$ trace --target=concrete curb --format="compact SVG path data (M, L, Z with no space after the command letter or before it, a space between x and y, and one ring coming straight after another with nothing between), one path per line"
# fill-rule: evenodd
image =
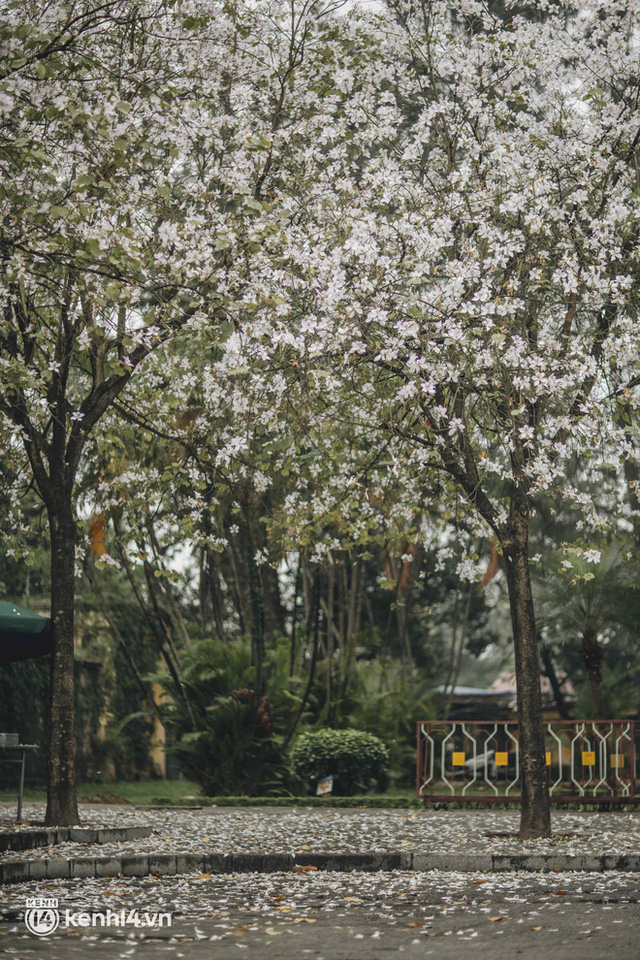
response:
M136 854L110 857L46 858L5 862L0 864L0 883L35 880L122 876L126 877L169 876L193 873L221 874L258 872L269 873L314 867L319 870L348 872L355 871L422 871L502 873L519 871L538 872L588 871L592 872L619 871L640 873L640 854L616 855L583 855L569 856L560 854L522 855L409 853L370 852L353 854L311 852L302 854L271 853L201 854Z
M38 829L7 832L0 832L0 853L12 850L21 851L67 842L84 843L90 844L95 843L121 842L149 837L153 832L151 827L134 826L119 828L83 828L77 827L65 828Z

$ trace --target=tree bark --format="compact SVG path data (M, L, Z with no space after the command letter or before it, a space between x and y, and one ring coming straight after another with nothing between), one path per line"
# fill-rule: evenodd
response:
M457 640L458 626L457 605L458 607L459 590L456 596L456 613L453 627L452 650L452 658L453 662L450 679L450 686L445 707L443 713L444 719L448 720L452 707L455 694L455 690L460 672L462 655L464 650L467 629L474 589L475 585L473 583L469 586L462 623L460 626L460 632L459 643Z
M282 749L285 753L290 744L308 702L313 685L318 656L320 623L320 570L315 570L314 575L314 594L312 602L313 608L313 643L310 667L305 691L293 721L284 741Z
M522 511L510 525L510 533L502 542L508 588L513 634L516 673L521 775L521 817L519 837L523 839L549 836L551 829L548 777L546 767L538 643L528 562L528 512Z
M326 700L327 724L331 724L333 709L332 701L333 663L333 639L334 595L335 569L332 555L329 552L328 573L328 592L327 607L325 613L327 628L327 665L326 688Z
M74 652L75 544L75 528L70 491L62 490L48 509L51 539L51 603L52 649L50 664L50 708L48 738L48 788L45 826L69 826L80 823L76 795L75 754Z
M286 612L282 602L280 586L277 570L268 563L258 568L262 584L262 591L264 607L265 633L268 638L281 637L286 635Z
M363 560L358 556L351 564L351 569L349 578L346 634L344 652L344 675L342 685L342 697L345 698L348 694L352 684L356 657L357 638L359 631L360 616L362 603L361 598L361 588Z
M291 621L290 654L289 652L289 677L293 677L295 670L296 636L298 602L299 598L301 581L302 555L302 549L300 549L298 556L298 561L294 589L294 594L292 606Z
M259 570L255 557L255 542L251 528L252 519L247 505L245 509L245 516L240 524L248 575L248 583L252 628L251 633L252 655L252 664L255 670L255 697L256 709L264 692L265 628L263 591Z
M559 682L557 676L552 658L548 649L539 642L541 653L542 661L544 668L544 675L549 679L552 689L560 717L564 719L570 719L570 713Z
M601 670L604 657L604 650L599 642L596 630L590 626L583 631L580 649L580 656L589 681L592 695L594 715L594 719L602 719L601 685L602 675Z

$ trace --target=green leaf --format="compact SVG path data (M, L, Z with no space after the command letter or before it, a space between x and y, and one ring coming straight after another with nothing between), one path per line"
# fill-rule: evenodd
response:
M189 732L184 734L181 738L181 743L192 743L196 741L202 737L205 731L198 731L196 732Z
M70 212L69 208L64 206L52 205L50 208L49 213L52 219L65 219L69 216Z

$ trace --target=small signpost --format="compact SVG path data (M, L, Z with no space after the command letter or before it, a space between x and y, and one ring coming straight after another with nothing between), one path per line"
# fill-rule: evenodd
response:
M327 775L318 781L316 792L316 796L327 796L332 795L334 779L333 775Z

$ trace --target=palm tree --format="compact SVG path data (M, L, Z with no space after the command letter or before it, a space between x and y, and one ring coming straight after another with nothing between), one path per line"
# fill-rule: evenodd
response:
M608 705L603 700L602 680L605 651L603 640L617 636L625 636L637 625L639 596L636 587L636 565L629 550L620 541L612 540L598 550L578 544L565 545L554 555L536 588L540 612L539 621L543 636L550 635L562 645L579 641L579 655L590 689L594 719L602 719Z

